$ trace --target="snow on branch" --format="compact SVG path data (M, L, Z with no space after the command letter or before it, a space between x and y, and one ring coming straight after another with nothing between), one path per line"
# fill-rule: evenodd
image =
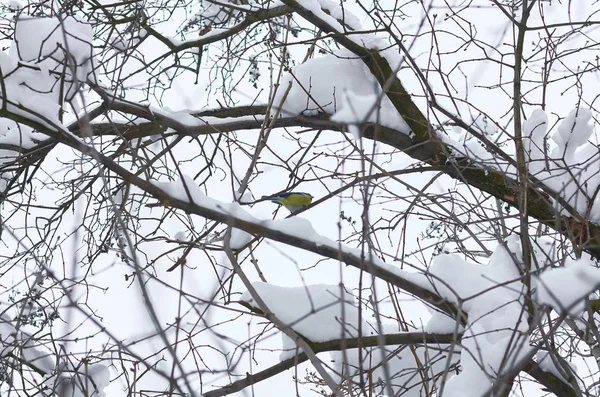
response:
M581 258L577 260L567 258L563 267L547 269L534 279L536 291L535 300L542 305L548 305L555 309L558 313L566 313L573 317L579 317L586 308L586 304L585 299L600 286L600 269L594 265L594 263L588 259Z
M22 331L23 325L18 321L12 320L5 314L1 314L0 319L0 355L13 365L15 372L19 373L24 382L32 382L41 386L44 396L97 397L106 397L104 390L109 384L110 373L107 366L100 363L91 363L87 358L78 362L73 360L68 362L57 359L56 355L50 350L52 344L43 342L37 337ZM17 381L16 376L12 381Z
M286 117L300 115L315 115L320 113L333 114L332 121L356 126L370 122L394 129L410 136L411 132L408 124L404 121L365 64L352 53L346 50L332 54L314 58L309 60L295 68L291 73L287 73L282 80L281 85L275 96L274 103L281 117Z
M596 223L600 222L600 199L598 195L600 188L600 152L597 145L590 140L593 134L592 113L588 108L580 107L571 111L567 117L562 120L551 137L555 144L551 151L547 137L548 119L545 113L539 109L534 111L524 127L524 132L529 171L541 182L554 191L576 210L581 218L588 219ZM560 203L556 203L562 213L567 213Z
M274 314L297 333L308 340L316 352L323 351L321 347L332 346L330 356L338 382L349 377L357 377L364 369L371 372L373 381L385 379L383 368L385 364L392 373L397 374L392 389L396 393L404 391L403 395L419 397L421 390L420 385L422 380L418 375L419 367L423 366L434 375L425 388L431 388L442 379L438 375L446 369L447 362L444 357L448 350L448 346L439 343L455 343L461 336L451 331L446 334L432 334L416 332L408 332L398 333L397 324L385 324L385 334L379 338L375 325L368 323L365 319L371 316L362 315L353 296L343 290L343 286L325 285L315 285L287 288L261 283L254 283L253 287ZM294 342L283 334L283 351L280 358L282 362L298 352ZM246 305L257 306L250 292L246 291L240 299ZM427 344L426 348L421 346L414 350L404 347L397 342L408 344ZM386 345L383 351L379 348L380 342ZM341 341L329 345L322 342ZM355 346L360 346L363 350L360 354ZM345 346L344 352L340 352L341 346Z
M283 220L267 220L257 219L248 213L236 203L224 203L206 196L191 178L185 175L179 181L168 183L160 182L142 183L137 179L131 179L132 183L152 194L166 204L215 220L221 221L251 234L255 234L288 244L331 258L339 259L350 265L366 271L401 288L443 311L452 314L456 313L454 306L443 300L429 289L425 278L419 275L400 270L397 266L390 265L375 257L371 258L364 258L361 250L340 245L336 242L321 235L315 231L309 221L298 216Z

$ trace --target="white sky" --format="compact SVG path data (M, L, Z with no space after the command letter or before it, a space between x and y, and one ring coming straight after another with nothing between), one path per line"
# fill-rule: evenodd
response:
M237 318L242 307L234 302L224 305L218 292L217 281L231 267L222 253L204 253L197 250L188 255L187 262L192 269L185 269L183 280L179 271L168 273L164 272L178 258L177 254L162 256L167 248L173 248L177 244L164 242L161 238L175 239L177 232L187 231L188 219L183 216L164 218L157 233L151 233L159 224L154 220L148 219L129 227L148 232L148 241L140 244L138 259L143 266L160 257L153 263L157 280L150 280L146 286L161 327L173 323L176 316L183 316L181 328L199 333L194 336L194 344L200 347L197 352L208 365L209 372L201 374L204 385L223 385L230 380L225 376L211 374L210 370L223 368L227 360L241 359L235 374L242 375L256 366L247 353L235 348L242 341L252 338L264 325L264 320L247 317ZM73 331L74 326L84 322L74 333L80 336L94 335L99 324L112 333L113 337L125 344L153 336L136 344L132 350L142 357L163 347L163 343L155 334L155 327L146 310L137 282L126 279L125 275L132 276L132 270L114 251L103 256L89 269L88 283L100 288L89 288L83 285L74 287L71 296L80 303L89 302L90 308L80 306L87 314L91 309L100 321L96 325L84 320L82 313L75 310L64 309L62 318L69 319L69 324L58 323L55 332L59 334ZM260 268L270 284L282 287L300 287L321 284L335 285L342 283L352 290L359 284L360 276L359 271L332 260L321 261L318 255L266 240L254 253ZM506 115L512 99L500 90L491 90L482 86L495 83L500 77L498 65L488 62L464 62L483 56L481 49L473 44L452 54L444 54L441 67L446 71L451 70L452 94L478 107L503 126L510 125L510 115ZM434 263L432 272L456 289L478 286L482 278L494 284L518 278L516 274L506 273L511 261L506 258L495 261L482 258L481 263L490 265L484 267L458 261L455 257L440 256ZM317 233L332 240L344 239L354 231L344 222L338 227L340 210L357 221L360 229L361 198L359 189L354 189L298 216L308 221ZM62 256L55 255L47 259L47 266L60 275L64 268L68 277L80 277L88 270L74 265L75 256L81 258L86 252L80 250L82 234L69 234L87 212L85 195L60 228ZM488 55L506 62L513 62L510 52L512 40L507 21L501 17L489 18L489 14L498 12L485 7L473 8L462 12L462 17L470 21L480 40L498 44L495 48L505 55L494 55L494 48L486 49ZM204 64L199 84L193 85L193 76L185 75L175 81L172 89L166 92L161 102L172 111L217 106L215 92L206 92L209 76L209 65ZM506 293L497 288L497 294L471 303L482 311L475 316L484 318L478 323L472 322L470 331L474 335L506 326L521 328L520 319L514 319L515 311L508 310ZM316 55L323 58L311 62L317 66L306 75L321 73L313 84L324 92L319 93L320 101L327 102L325 83L346 85L342 89L352 91L352 81L343 81L350 75L359 82L358 76L365 71L352 70L342 74L343 61L330 62L322 55ZM278 162L277 158L268 152L264 152L260 169L261 173L251 184L252 193L257 197L286 189L288 174L285 170L268 166L268 162ZM319 160L318 167L303 166L300 171L315 180L301 184L301 191L307 191L318 198L339 187L339 182L324 179L327 174L338 165L338 159L333 157ZM411 217L407 236L397 231L382 235L381 243L387 253L396 254L400 243L406 241L406 253L418 251L429 221ZM563 91L570 82L549 86L546 113L552 126L558 117L566 117L577 104L576 90ZM253 357L261 369L278 360L281 339L269 332L263 336ZM255 385L253 390L256 395L287 395L295 392L295 386L291 380L292 372L288 371L271 380ZM205 183L204 193L212 199L230 203L233 196L231 178L223 173ZM332 154L350 154L351 149L340 133L324 132L319 137L314 150ZM477 365L463 355L463 365L473 369L469 376L462 375L447 385L447 395L459 395L458 382L465 382L480 390L484 388L487 377L476 371ZM386 155L389 149L378 143L375 148L375 163L387 170L404 169L414 162L398 152L392 156ZM277 155L294 163L301 158L294 143L283 132L276 132L270 137L269 146L277 149ZM113 344L103 333L92 338L69 343L66 351L78 352L99 351L105 343ZM370 219L391 218L395 212L406 210L408 203L401 201L373 204L369 213ZM74 155L63 147L52 153L45 163L45 169L53 171L52 178L61 178L68 171L59 163ZM417 326L425 325L431 315L422 306L413 302L402 301L403 314ZM411 44L411 51L423 68L429 64L430 35L425 36ZM419 31L422 14L416 5L404 11L412 15L411 19L397 22L407 34ZM404 70L399 74L408 92L422 93L422 87L411 72ZM245 210L260 219L269 219L274 206L265 201ZM57 107L36 98L37 102L25 102L53 121ZM198 145L176 147L174 155L179 162L197 157ZM441 33L437 37L439 48L452 52L460 43L449 34ZM443 21L443 9L436 8L431 12L438 14L440 32L461 32L452 20ZM454 181L442 176L427 191L440 193L456 188ZM244 174L250 160L239 151L235 153L234 171L240 179ZM560 277L563 287L577 288L580 284L576 271L565 269L573 279L569 282L557 275L540 279L551 286L553 277ZM162 389L167 383L158 377L148 375L140 381L139 388ZM37 194L41 201L53 202L61 197L63 192L48 189L40 184ZM401 176L403 181L414 186L425 186L430 179L428 174L410 174ZM430 265L431 258L407 254L405 270L413 271L412 266ZM504 346L505 336L487 337L485 341L474 336L472 343L478 346ZM238 144L255 145L256 131L239 131L234 138ZM244 84L234 93L241 103L248 103L255 93L249 84ZM558 3L548 9L546 23L564 20L564 11ZM583 54L569 56L560 67L567 73L589 55ZM368 87L364 85L356 89L358 95L349 95L343 109L357 97L363 101L377 97L365 91ZM304 99L299 91L292 91L287 103L297 114ZM150 60L163 49L155 41L143 45L142 51ZM565 307L571 307L572 296L539 297L540 302L552 304L552 299L557 300ZM182 173L194 176L202 166L197 162L181 162ZM362 170L360 162L350 158L343 164L342 171L349 174ZM481 124L480 118L474 110L459 102L458 110L465 118L469 114ZM106 395L121 395L122 383L116 379L106 390ZM163 355L166 359L157 364L158 369L170 372L173 362L166 350ZM574 20L585 18L589 14L584 3L572 11ZM429 79L436 92L444 92L444 87L434 73L429 73ZM485 319L485 313L496 308L489 303L494 303L508 312L501 314L496 313L490 322ZM237 293L231 298L238 300L245 289L236 278L231 289ZM204 330L204 324L196 322L199 313L205 310L203 319L217 325L210 330ZM498 348L489 355L495 369L504 350ZM154 216L162 214L163 208L139 208L141 213ZM402 184L388 180L386 188L395 192L404 191ZM259 279L247 260L243 265L253 280ZM587 90L582 93L583 102L592 102L594 93ZM380 282L377 286L377 295L384 296L387 292L387 286ZM394 315L391 305L384 303L380 307L384 314ZM300 135L304 143L312 141L316 134L311 132ZM178 291L180 285L194 305L182 300ZM579 123L574 136L584 135L589 131ZM12 222L33 225L35 220L13 218ZM567 43L574 48L584 44L582 37ZM352 122L351 115L340 112L336 115L341 120ZM191 215L192 222L199 228L206 221ZM189 359L183 362L187 370L193 370L195 361ZM264 68L260 86L268 85L267 72ZM213 301L216 293L218 305L207 307L202 301ZM367 17L356 10L360 23L368 23ZM527 94L530 101L539 100L539 92ZM369 154L373 149L372 142L364 141L365 149ZM14 142L15 135L5 134L6 138L0 142ZM7 55L0 58L3 69L10 61ZM442 100L443 105L454 111L453 102ZM182 355L189 350L183 343L177 353ZM205 55L205 61L217 53L213 48ZM502 81L509 81L512 77L503 70ZM144 79L140 77L127 82L133 86ZM205 141L203 148L209 153L213 148ZM281 219L288 214L281 209L276 218ZM174 331L169 331L166 336L172 341L175 337ZM36 37L22 37L23 42L34 41ZM128 100L142 100L131 92ZM301 395L310 395L309 387L304 387ZM526 106L526 117L533 111L534 107ZM363 287L370 287L370 279L365 277ZM389 118L393 124L395 117L386 112L384 118ZM27 101L27 96L21 92L18 100ZM294 55L301 59L304 50L299 50ZM80 53L86 52L85 47L72 50ZM299 376L304 375L304 364L298 371ZM416 96L416 102L424 106L424 101ZM329 65L329 69L318 66L319 62ZM589 266L584 257L583 264L571 267ZM231 355L226 358L216 347ZM462 186L457 192L469 194ZM198 385L198 378L192 377L190 381ZM564 181L550 174L559 184ZM473 278L455 276L466 273ZM459 292L464 297L474 292ZM112 216L111 211L106 210L105 217ZM300 235L311 236L305 229ZM357 241L351 241L347 244L354 247ZM26 75L18 78L31 79L31 75ZM494 250L496 246L491 244L487 249ZM434 56L431 63L436 64L438 60ZM394 327L389 320L385 326ZM431 248L424 253L430 256ZM302 66L297 69L302 76ZM18 273L14 280L23 276ZM267 101L264 94L260 100ZM100 180L96 187L103 186ZM504 149L512 152L512 147ZM140 193L133 188L132 193Z

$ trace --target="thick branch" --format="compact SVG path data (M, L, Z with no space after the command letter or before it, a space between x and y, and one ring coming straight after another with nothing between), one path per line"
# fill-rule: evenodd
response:
M453 315L458 314L455 306L427 290L385 269L369 264L365 266L366 260L346 252L340 252L338 249L322 245L250 222L184 201L175 199L151 183L139 178L88 146L82 144L78 141L69 141L69 145L95 158L110 170L118 174L130 183L149 193L166 205L214 220L220 221L253 234L259 235L341 261L347 264L364 270L416 296L443 311ZM516 206L516 183L498 172L473 167L468 159L464 159L466 165L462 169L446 165L438 168L445 170L449 175L459 177L454 173L457 169L462 173L460 176L468 175L471 181L478 177L478 185L485 187L484 191L491 192L496 196L511 204ZM531 362L523 369L540 383L560 396L575 396L574 391L551 374L537 370L535 362ZM406 135L394 130L372 125L372 131L367 128L366 136L402 149L407 142ZM248 378L250 380L243 380L238 384L241 388L270 376L271 371L282 371L288 368L286 362ZM300 116L292 119L299 123L301 119L305 122L327 122L322 118ZM542 201L541 207L529 206L530 210L551 207L547 201ZM227 110L228 115L236 112L233 110ZM537 194L528 197L541 197ZM226 395L234 391L226 391Z
M272 377L303 362L307 361L307 357L305 353L299 353L298 355L290 358L255 374L247 374L245 378L232 383L221 388L210 391L203 394L206 397L220 397L237 392L251 385L255 384ZM461 335L449 334L436 334L417 332L405 332L407 333L388 334L383 336L386 345L390 346L399 345L449 344L457 342L457 338L459 339ZM363 347L375 347L379 346L379 336L370 336L368 337L347 339L343 340L337 340L319 343L309 343L313 351L316 353Z
M521 194L528 199L524 206L527 210L527 214L573 239L573 230L577 235L575 241L585 241L582 248L600 260L600 227L587 221L577 214L573 217L558 216L551 203L548 194L540 192L541 183L528 184L527 192L521 192L517 183L502 173L484 169L470 159L462 158L457 160L448 156L451 152L436 135L434 129L420 110L412 100L387 60L375 49L368 49L352 40L352 38L343 32L339 32L326 22L294 0L283 0L281 1L308 21L330 35L337 43L349 50L362 59L381 86L394 106L415 134L414 142L402 149L412 157L430 164L444 167L449 175L496 197L518 209L517 199ZM562 199L556 194L555 198L568 210ZM378 136L368 137L387 143Z
M372 123L362 125L364 137L386 144L403 151L412 157L433 166L460 181L477 188L517 208L520 191L518 182L499 171L483 167L469 158L446 156L453 151L439 140L413 141L405 134L397 130ZM168 134L191 136L218 133L226 133L241 130L260 129L264 122L267 106L245 106L237 108L224 108L195 114L201 121L204 117L223 118L223 122L209 122L199 125L186 125L175 119L167 116L153 113L147 107L121 101L110 104L109 109L125 112L149 120L149 122L135 125L113 123L91 124L94 135L121 135L127 139L141 138L164 133L168 127L176 131ZM577 217L558 216L553 206L551 197L560 202L562 198L556 193L542 191L530 182L527 193L527 215L564 234L571 239L584 242L582 248L596 258L600 258L600 226L589 222L583 223ZM274 128L289 127L298 127L344 131L343 125L330 121L327 113L313 116L302 115L277 119L273 124ZM433 134L432 130L421 130L422 134ZM435 155L431 158L432 145L435 145Z

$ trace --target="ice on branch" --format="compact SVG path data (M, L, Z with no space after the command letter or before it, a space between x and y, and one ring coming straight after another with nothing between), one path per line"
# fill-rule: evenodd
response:
M560 313L566 313L572 316L579 316L585 309L585 303L584 299L600 285L600 269L595 266L590 260L582 259L575 260L568 258L563 267L546 270L539 276L535 278L535 285L536 293L534 297L537 303L550 306Z
M353 124L359 122L377 123L390 128L410 134L411 130L382 90L380 85L363 62L353 54L348 51L341 51L337 53L311 59L295 68L283 78L275 97L274 102L275 107L280 108L280 117L286 117L295 116L300 114L313 115L324 113L336 116L337 121Z

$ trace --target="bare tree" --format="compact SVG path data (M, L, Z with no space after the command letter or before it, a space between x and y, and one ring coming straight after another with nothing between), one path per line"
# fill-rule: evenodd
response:
M600 280L600 155L595 135L600 5L540 0L353 2L321 0L243 1L13 1L2 6L0 69L0 284L4 289L0 317L2 395L203 395L212 397L245 393L411 396L598 395ZM310 193L313 204L289 215L267 202L270 195L290 191Z

